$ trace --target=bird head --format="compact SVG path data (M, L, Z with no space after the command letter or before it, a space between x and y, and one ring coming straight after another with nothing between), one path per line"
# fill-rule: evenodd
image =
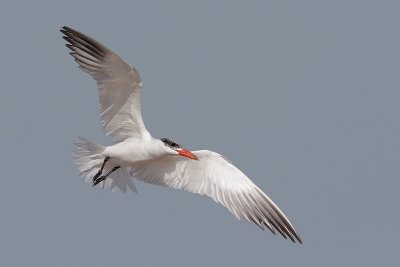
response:
M178 155L189 158L194 160L198 160L198 158L189 150L181 147L180 145L173 141L167 138L161 138L160 140L162 141L167 148L173 151Z

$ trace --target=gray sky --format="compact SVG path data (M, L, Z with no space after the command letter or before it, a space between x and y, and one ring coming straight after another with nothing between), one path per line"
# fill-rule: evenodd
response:
M399 189L400 131L399 18L400 3L396 1L169 1L99 1L95 4L74 0L50 1L2 1L0 5L1 62L0 118L4 125L1 135L0 238L0 266L399 266ZM138 69L144 82L142 109L147 128L155 137L171 137L191 149L211 149L227 156L273 199L291 220L304 241L303 245L295 244L235 218L210 199L184 192L138 183L139 195L112 193L85 185L72 162L72 144L80 135L110 145L110 140L102 134L99 123L97 89L90 77L78 69L64 45L59 28L64 25L74 27L94 37L114 50Z

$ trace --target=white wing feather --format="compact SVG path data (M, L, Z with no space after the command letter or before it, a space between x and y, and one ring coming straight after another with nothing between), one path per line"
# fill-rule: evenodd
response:
M207 196L226 207L229 211L239 219L243 217L249 222L253 222L263 229L266 225L275 235L275 229L285 238L289 237L294 243L296 239L301 243L302 241L290 222L283 213L271 199L264 193L244 174L222 156L212 151L203 150L192 152L200 159L197 161L178 156L174 157L163 157L159 159L142 163L131 169L131 173L134 177L147 183L171 187L177 189L181 189Z
M150 135L146 129L142 120L140 103L142 84L139 73L133 68L132 68L115 53L100 43L88 36L73 29L64 26L61 31L65 34L64 39L68 42L67 47L72 50L71 54L79 65L81 69L90 74L97 82L99 91L100 113L101 121L104 133L112 138L115 143L120 142L130 137L141 138L146 137Z

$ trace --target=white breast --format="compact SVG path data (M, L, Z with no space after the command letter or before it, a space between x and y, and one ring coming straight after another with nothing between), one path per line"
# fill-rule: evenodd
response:
M116 144L112 146L107 147L103 154L110 157L110 161L116 165L123 167L128 167L135 166L135 163L152 160L156 159L166 154L164 147L160 141L152 138L143 140L143 139L130 138L122 142Z

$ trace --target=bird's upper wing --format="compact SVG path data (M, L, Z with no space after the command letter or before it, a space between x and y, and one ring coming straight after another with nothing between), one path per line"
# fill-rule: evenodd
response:
M80 68L91 75L97 81L99 92L101 124L106 135L111 136L114 142L119 142L131 137L135 137L139 138L149 134L144 125L141 114L140 101L142 86L141 78L138 72L112 51L92 38L86 35L68 27L63 27L60 31L64 34L63 38L69 43L65 45L73 52L69 53L74 57Z
M166 186L208 196L225 206L229 211L239 219L243 217L249 222L253 222L263 229L266 225L275 235L275 229L285 238L289 237L294 242L296 240L302 243L301 239L287 218L274 202L243 173L222 156L214 152L206 150L192 152L197 156L199 160L193 160L178 156L172 156L164 157L148 162L144 162L137 166L131 169L130 173L136 178L145 182L153 184Z

